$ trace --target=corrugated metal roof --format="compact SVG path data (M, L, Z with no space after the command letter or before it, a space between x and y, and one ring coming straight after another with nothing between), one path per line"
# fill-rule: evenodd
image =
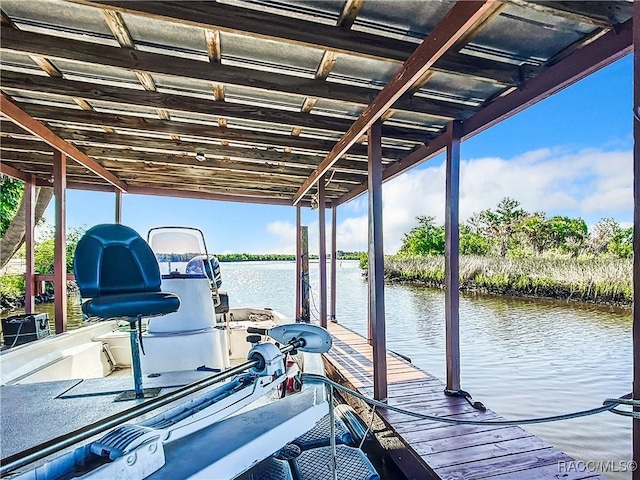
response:
M176 176L182 167L171 159L176 155L194 155L194 144L209 144L221 150L211 157L240 159L263 151L266 166L288 155L314 152L295 159L313 161L304 167L310 172L363 111L402 66L402 62L443 19L455 1L382 0L354 5L343 1L298 1L146 2L40 0L36 2L3 0L2 42L0 46L1 90L23 109L44 120L56 133L89 152L98 145L106 156L127 162L120 144L128 140L136 151L154 152L153 161L158 163L166 152L166 164ZM545 75L551 64L567 64L587 45L609 42L608 31L630 29L631 2L535 2L516 0L498 4L489 17L467 32L383 117L383 157L401 160L416 149L427 153L452 119L467 122L503 96L518 95L518 88ZM366 138L362 137L336 166L361 175L361 185L351 178L337 179L328 199L339 202L343 191L359 192L366 183ZM258 199L266 202L293 197L289 187L276 196L263 171L258 177L247 171L238 199L253 191ZM156 186L160 178L141 163L134 184ZM87 172L86 183L76 175L73 186L91 188L96 180ZM22 163L14 155L8 164L20 170ZM41 178L49 179L51 169L43 168ZM416 154L408 161L397 165L415 164ZM12 144L3 142L3 152ZM184 169L185 178L194 170ZM110 148L109 139L119 144ZM209 192L202 185L197 192Z

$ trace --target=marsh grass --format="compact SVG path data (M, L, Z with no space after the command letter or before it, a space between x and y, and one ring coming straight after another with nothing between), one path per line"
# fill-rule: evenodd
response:
M632 303L632 259L594 258L586 259L534 257L530 258L510 258L471 256L461 256L460 261L460 290L471 291L475 290L501 294L570 299L592 302L627 305ZM390 256L385 258L385 277L390 280L422 283L430 286L442 288L444 284L444 256L408 257Z

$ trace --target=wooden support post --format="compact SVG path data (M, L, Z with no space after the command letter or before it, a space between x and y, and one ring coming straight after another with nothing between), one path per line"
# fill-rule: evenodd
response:
M122 191L116 189L115 194L115 223L117 224L121 224L122 222Z
M330 320L333 322L337 322L336 312L337 306L337 257L337 206L332 204L331 247L331 272L330 285L331 289L330 308Z
M374 398L381 401L386 401L387 397L386 329L385 322L384 285L384 264L382 210L382 165L381 142L381 121L377 120L368 131L368 186L369 208L368 261L369 313L372 335L374 390Z
M460 167L460 144L462 125L459 121L451 121L447 127L446 191L445 208L445 316L446 338L446 390L460 391L460 359L459 336L459 199Z
M35 283L34 276L35 272L34 253L34 242L36 191L35 180L35 175L29 175L29 178L25 185L24 193L26 202L25 217L25 257L26 261L25 270L25 313L30 314L35 312Z
M56 333L61 333L65 331L67 320L66 316L67 310L66 267L66 154L56 150L54 153L54 166L53 170L54 182L55 210L55 234L54 257L54 286L55 308L55 329Z
M296 263L295 286L296 297L295 312L295 318L296 322L301 321L302 289L302 264L301 251L302 253L301 244L301 208L300 204L296 204L296 211Z
M634 200L633 263L633 324L632 328L633 346L633 399L640 399L640 309L639 305L640 299L640 28L635 27L633 31L634 54L633 67L634 96L633 104L634 160L633 164L634 184ZM640 419L633 418L633 459L636 465L640 465ZM634 27L640 25L640 2L635 1L633 9L634 14L633 23ZM636 468L632 474L632 480L640 480L640 469ZM634 407L634 411L640 411L639 407Z
M327 296L326 239L326 234L325 179L321 178L318 183L319 239L319 273L320 303L319 307L320 313L320 325L325 328L327 327Z
M308 226L301 226L300 232L301 254L301 274L300 278L302 293L301 320L306 323L310 323L310 294L309 271L309 261L308 238Z

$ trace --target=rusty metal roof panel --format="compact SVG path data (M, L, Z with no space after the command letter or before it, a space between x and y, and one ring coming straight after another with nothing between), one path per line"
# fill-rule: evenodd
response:
M265 0L220 0L221 3L272 13L284 16L332 25L335 25L344 4L343 0L297 0L293 1Z
M470 44L465 47L462 51L471 55L503 61L521 63L541 64L569 46L594 32L598 28L593 25L575 20L570 20L563 17L512 4L506 4L497 17L480 31Z
M157 19L151 20L134 15L123 13L122 18L134 43L139 50L159 53L205 61L209 61L205 37L205 32L203 28Z
M131 115L152 118L157 118L157 112L154 108L135 105L124 105L114 104L110 102L106 102L91 100L91 106L98 112Z
M89 6L55 0L2 0L1 8L20 29L80 40L90 40L100 43L116 46L118 45L104 20L100 10Z
M183 95L200 98L214 100L213 87L212 83L207 81L167 75L154 74L152 77L159 92Z
M2 69L7 70L32 74L39 75L37 74L46 75L34 61L27 55L11 52L2 51L0 54L0 61L2 64Z
M404 0L402 1L387 1L365 2L353 25L352 29L392 38L415 41L417 46L422 40L446 14L454 3L450 1L432 0L428 1L420 0Z
M258 106L267 106L273 108L294 111L300 111L305 97L301 96L263 90L230 85L225 87L225 99L230 102L235 102Z
M468 106L476 107L495 95L502 91L505 87L502 85L487 81L480 80L472 77L451 73L436 71L431 75L426 83L415 95L421 97L457 103Z
M328 77L329 81L351 85L372 87L378 89L382 89L386 84L396 73L400 67L399 63L388 61L384 61L341 54L337 57L333 68Z
M243 67L258 70L312 78L314 77L318 65L322 58L323 50L284 42L264 39L259 39L244 35L221 32L220 37L222 56L222 63L230 65Z
M58 59L51 61L60 71L66 79L99 84L130 88L138 90L142 90L143 88L134 72L130 70L126 69L96 64L81 63Z
M14 101L53 106L58 106L75 108L80 109L80 108L72 98L58 95L43 93L34 93L16 89L3 88L3 92L11 96Z

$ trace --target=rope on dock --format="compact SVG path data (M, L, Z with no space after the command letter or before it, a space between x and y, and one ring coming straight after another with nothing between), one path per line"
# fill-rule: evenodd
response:
M544 417L514 420L461 420L424 414L389 405L383 402L370 398L329 379L323 375L303 373L301 379L324 383L331 387L361 400L372 406L378 407L420 419L456 425L494 425L509 426L548 423L584 417L605 412L610 412L619 415L640 419L640 411L627 411L616 409L620 405L629 405L635 407L640 407L640 400L632 399L631 393L619 398L608 398L603 402L603 406L566 414Z

